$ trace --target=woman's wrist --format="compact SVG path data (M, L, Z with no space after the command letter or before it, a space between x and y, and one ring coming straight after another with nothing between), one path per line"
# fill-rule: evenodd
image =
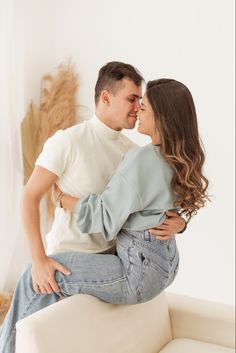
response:
M62 208L70 211L70 212L74 212L76 207L77 201L78 203L79 198L73 197L63 193L61 196L60 201L61 206Z
M57 185L54 185L54 202L56 206L57 207L62 208L71 212L73 212L75 211L75 207L79 199L79 198L68 195L63 192L59 189Z
M65 194L61 191L60 190L56 197L55 203L56 207L58 207L63 208L62 201L63 196L65 196Z

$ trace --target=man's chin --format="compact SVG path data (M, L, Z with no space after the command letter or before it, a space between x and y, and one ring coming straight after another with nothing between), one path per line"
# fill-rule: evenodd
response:
M130 122L128 122L126 127L124 128L127 129L134 129L134 128L136 124L136 122L137 120Z

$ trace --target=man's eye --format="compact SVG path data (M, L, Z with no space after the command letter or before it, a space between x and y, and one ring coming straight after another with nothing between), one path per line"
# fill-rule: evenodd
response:
M133 98L127 100L130 102L133 103L135 102L135 99L131 99Z

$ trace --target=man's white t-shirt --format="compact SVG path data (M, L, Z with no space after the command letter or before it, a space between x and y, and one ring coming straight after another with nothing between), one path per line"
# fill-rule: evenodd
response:
M50 138L46 142L42 151L35 164L44 168L56 174L58 178L57 184L62 191L73 196L82 197L92 193L102 193L124 155L129 149L137 145L120 132L111 129L94 116L93 118L81 124L79 124L65 130L59 130ZM47 254L70 251L80 251L96 253L108 251L114 247L115 240L110 241L106 241L101 233L92 234L81 233L76 223L76 215L61 208L56 208L55 213L55 218L51 230L46 236L47 246Z

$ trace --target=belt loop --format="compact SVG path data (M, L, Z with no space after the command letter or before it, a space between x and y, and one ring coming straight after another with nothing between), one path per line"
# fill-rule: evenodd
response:
M144 240L150 241L150 235L149 231L146 230L144 233Z
M173 236L172 236L167 240L168 248L169 250L172 246L174 242Z

